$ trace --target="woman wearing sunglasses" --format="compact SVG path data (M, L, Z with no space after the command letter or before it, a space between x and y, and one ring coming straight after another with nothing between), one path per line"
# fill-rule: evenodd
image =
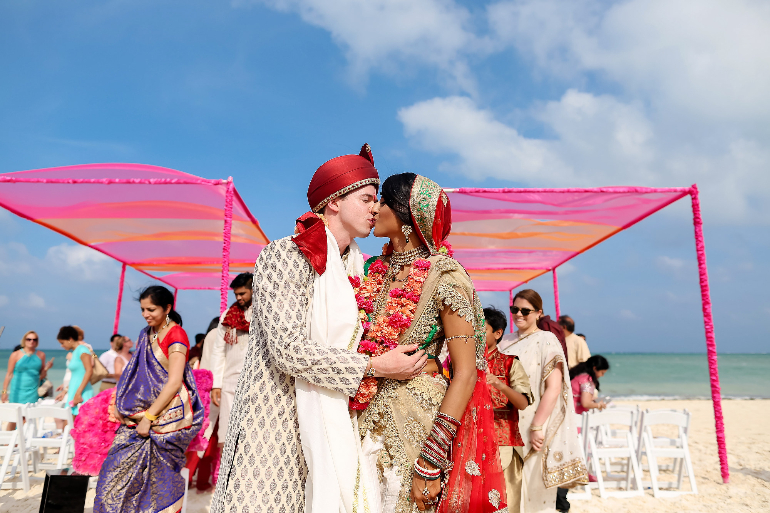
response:
M37 349L39 342L38 333L29 330L21 339L21 349L13 352L9 358L8 367L2 390L2 402L8 402L22 404L38 402L38 390L41 379L45 378L48 370L53 365L53 359L46 366L45 361L45 354ZM15 430L15 424L11 424L8 429Z
M563 349L554 333L538 329L537 322L543 314L541 297L535 290L525 289L515 295L511 308L512 320L518 331L503 338L497 348L503 354L518 356L528 375L534 400L531 406L519 413L519 428L524 447L516 447L512 464L522 465L523 469L518 474L522 475L521 513L555 511L557 487L569 488L578 484L588 484L588 479L582 450L578 441L571 386Z

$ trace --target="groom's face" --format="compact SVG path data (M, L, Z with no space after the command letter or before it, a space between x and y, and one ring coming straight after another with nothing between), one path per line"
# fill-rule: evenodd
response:
M338 202L340 220L345 228L352 237L357 238L367 237L370 233L374 225L374 207L377 201L377 189L372 185L367 185L348 194Z

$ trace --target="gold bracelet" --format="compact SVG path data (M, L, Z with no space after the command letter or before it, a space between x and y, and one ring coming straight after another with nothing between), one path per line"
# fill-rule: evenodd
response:
M447 342L454 339L458 339L462 338L466 339L466 343L467 343L467 339L472 338L474 338L474 335L455 335L453 336L452 336L445 338L445 342Z
M153 416L146 411L144 413L144 417L151 421L151 422L156 420L158 417L158 415Z
M543 426L541 425L539 426L531 426L529 430L532 431L541 431L543 430Z

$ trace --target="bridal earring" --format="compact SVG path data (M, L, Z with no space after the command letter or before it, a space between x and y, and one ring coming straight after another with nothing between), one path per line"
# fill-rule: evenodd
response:
M411 226L409 225L403 225L401 229L405 236L406 242L408 245L409 241L409 236L412 232L413 230Z

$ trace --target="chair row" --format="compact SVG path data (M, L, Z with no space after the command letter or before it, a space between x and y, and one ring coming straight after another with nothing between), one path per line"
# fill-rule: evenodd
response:
M64 407L64 403L51 405L0 403L0 423L7 422L16 424L15 429L10 431L0 431L0 453L2 457L2 467L0 467L0 488L16 488L19 482L8 479L14 479L18 469L24 490L28 492L30 485L29 466L31 462L33 474L42 469L62 469L69 465L70 456L74 451L74 443L70 433L73 423L73 417L69 408ZM63 429L58 429L55 424L45 423L48 418L58 419L67 423ZM48 449L58 449L58 454L48 453ZM54 457L55 461L48 461L49 456Z
M690 414L687 410L647 410L640 412L639 408L614 407L601 412L587 412L582 415L582 442L591 473L595 476L601 497L623 497L643 495L645 486L650 486L655 497L678 495L684 493L697 493L697 486L694 475L688 442ZM654 436L652 427L668 425L677 431L677 437ZM624 491L607 492L604 474L615 485L625 484ZM676 481L660 482L660 470L672 470L676 477ZM685 470L689 479L690 491L683 491L682 486ZM671 458L675 461L670 465L661 465L659 458ZM649 470L651 481L642 481L642 470ZM675 490L660 490L664 486ZM590 498L590 494L575 498ZM642 465L645 457L648 464Z

